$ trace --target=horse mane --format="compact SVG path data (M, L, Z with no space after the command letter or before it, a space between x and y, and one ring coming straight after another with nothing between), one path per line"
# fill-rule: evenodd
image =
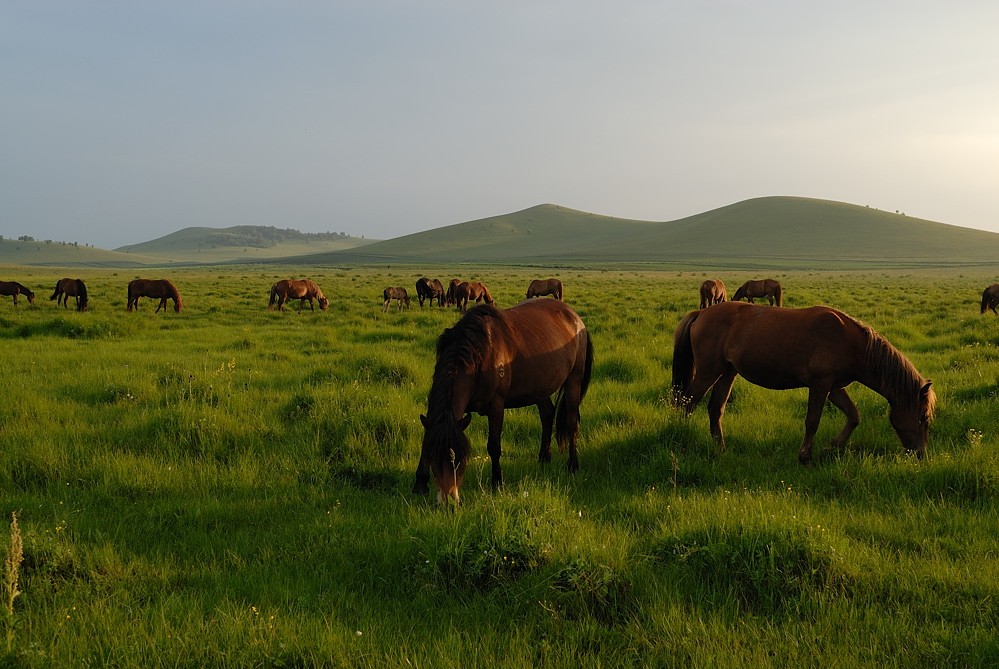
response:
M478 306L470 310L453 326L447 329L439 336L436 346L436 363L432 382L428 397L428 417L427 437L435 447L429 456L440 469L449 464L456 467L472 455L470 443L458 427L453 415L451 402L454 377L458 370L473 371L479 367L485 359L492 340L489 329L495 324L504 327L500 311L489 304Z
M931 388L926 394L926 407L922 408L919 402L927 382L908 359L886 339L867 325L854 319L865 332L867 340L866 354L868 371L872 374L874 383L888 391L894 397L914 408L919 408L923 410L923 419L927 421L931 420L935 412L936 397Z

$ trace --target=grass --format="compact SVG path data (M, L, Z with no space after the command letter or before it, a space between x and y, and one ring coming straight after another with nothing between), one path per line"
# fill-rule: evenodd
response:
M16 512L23 553L2 662L22 666L573 666L990 666L999 661L994 601L999 594L999 464L996 457L999 321L978 313L977 299L991 277L969 271L781 272L789 307L827 302L863 319L895 343L934 384L940 401L927 461L907 458L889 425L885 400L862 387L851 390L863 422L840 453L827 447L843 419L830 407L818 431L816 467L800 467L796 460L805 409L804 391L772 392L737 381L726 420L728 450L715 452L703 405L688 419L667 404L673 327L696 303L704 273L553 270L594 336L596 360L592 386L582 406L581 471L569 477L559 453L546 468L536 464L540 428L535 408L507 411L504 433L505 490L491 494L483 417L469 427L474 453L460 507L451 512L409 492L419 450L435 338L456 319L453 311L430 308L381 313L381 287L412 284L423 274L450 279L450 271L421 268L363 269L309 268L332 302L330 312L267 311L267 288L301 267L180 268L168 273L185 297L183 313L125 312L125 288L132 270L84 270L93 308L83 315L56 307L37 286L53 284L65 270L17 269L18 279L40 293L34 308L0 303L5 372L0 380L0 507L4 519ZM534 273L514 267L463 273L485 280L501 305L513 305ZM732 286L751 276L728 270L715 274Z

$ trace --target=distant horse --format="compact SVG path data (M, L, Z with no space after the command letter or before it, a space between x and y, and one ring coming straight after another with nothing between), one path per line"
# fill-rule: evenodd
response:
M551 295L558 300L562 300L563 288L562 283L559 279L553 278L541 279L532 280L528 288L526 295L526 299L530 299L539 296Z
M444 306L445 296L445 291L441 282L437 279L431 279L424 277L416 281L416 290L420 306L423 307L426 300L428 299L432 307L434 299L438 300L438 306Z
M387 311L393 298L398 301L398 310L401 311L404 305L408 308L410 305L410 299L405 288L399 287L386 287L383 291L383 311Z
M502 310L486 304L468 311L453 327L446 329L437 341L435 366L426 415L420 415L424 430L420 459L412 492L426 494L430 477L434 477L440 502L449 498L459 502L459 492L472 448L464 431L471 421L471 412L488 417L488 450L492 465L492 488L499 488L503 483L500 461L504 409L537 405L542 427L539 461L548 464L553 427L560 449L568 449L568 472L578 471L577 437L580 417L579 408L589 385L593 361L593 347L586 327L577 314L560 300L535 300ZM555 404L550 398L557 392Z
M700 308L702 309L712 305L728 301L726 289L724 283L720 280L708 279L703 282L700 288Z
M689 313L675 329L672 386L678 400L685 403L688 415L712 386L708 408L711 433L721 449L725 449L721 419L734 382L739 373L752 383L770 389L809 388L804 437L799 452L799 461L806 465L811 459L814 439L827 398L847 416L847 422L831 443L835 448L844 445L859 422L859 412L844 388L857 381L885 397L890 405L889 420L906 450L924 457L928 441L928 426L935 409L935 395L930 384L898 350L871 328L835 309L819 306L801 309L774 309L732 301Z
M462 280L457 278L452 278L448 286L445 296L445 306L455 306L457 302L456 292L458 287L462 282Z
M271 288L268 309L273 309L276 304L279 311L284 311L284 303L296 299L300 300L299 311L303 310L306 299L310 305L310 310L314 311L313 299L317 300L321 310L327 310L329 302L318 285L313 281L308 279L302 280L283 279L275 283Z
M477 303L483 302L492 305L494 301L487 288L483 283L477 281L461 282L455 290L455 300L456 308L461 311L465 311L469 301Z
M155 313L157 313L162 309L166 312L168 299L174 299L174 312L180 312L183 305L178 289L170 280L164 279L157 280L137 279L129 282L127 292L128 297L127 304L127 311L131 312L133 308L138 309L139 297L159 298L160 301Z
M771 306L782 306L782 286L778 281L771 279L766 279L762 280L751 280L744 283L736 292L732 299L734 302L746 298L748 302L753 303L755 298L767 298Z
M984 314L987 309L992 309L994 313L999 314L996 310L996 307L999 306L999 283L988 286L982 294L981 307L981 313Z
M68 298L71 296L75 298L76 306L76 310L83 311L87 309L88 303L88 295L86 287L83 281L79 279L65 278L58 281L55 287L55 291L49 300L57 300L57 305L61 304L65 307L68 307Z
M0 281L0 295L12 296L15 308L18 303L18 295L24 295L30 304L34 303L35 294L29 289L20 283L12 281L8 282Z

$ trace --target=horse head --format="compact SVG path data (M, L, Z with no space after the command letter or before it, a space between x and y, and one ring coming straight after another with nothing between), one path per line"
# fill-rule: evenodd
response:
M465 432L471 420L471 413L458 420L454 420L449 413L445 413L432 420L421 414L420 418L424 428L424 435L422 447L423 456L427 461L437 489L438 502L443 503L450 499L456 503L460 502L459 492L472 448Z
M321 310L327 310L329 305L329 300L325 296L320 293L320 294L317 298L319 306Z
M914 403L908 402L897 402L890 407L889 420L907 452L914 452L920 459L924 457L927 449L929 425L934 414L936 398L930 381L926 381L919 391L918 401Z

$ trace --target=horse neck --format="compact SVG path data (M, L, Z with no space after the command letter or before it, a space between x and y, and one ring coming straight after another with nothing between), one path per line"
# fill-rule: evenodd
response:
M923 384L923 380L909 361L885 339L873 331L869 331L869 340L866 353L867 357L866 373L862 383L883 396L893 406L912 403L918 400L918 393Z

